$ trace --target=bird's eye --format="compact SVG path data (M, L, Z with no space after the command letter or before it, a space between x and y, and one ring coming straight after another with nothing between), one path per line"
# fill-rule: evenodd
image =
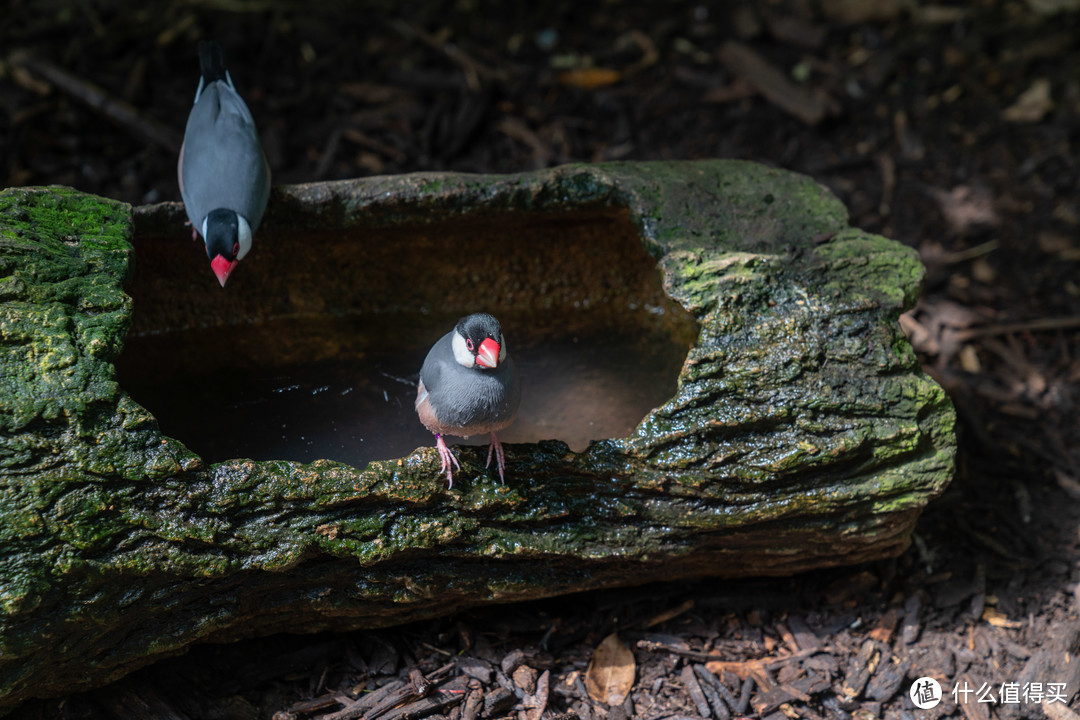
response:
M232 252L234 257L239 253L239 249L240 247L239 242L235 242L237 243L234 243L233 251Z
M468 350L468 351L473 352L474 350L474 344L472 340L470 339L466 339L466 346Z

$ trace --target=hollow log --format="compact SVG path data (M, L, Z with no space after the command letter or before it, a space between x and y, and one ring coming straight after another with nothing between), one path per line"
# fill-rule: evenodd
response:
M440 223L500 222L508 228L586 216L627 223L650 256L663 293L691 316L693 336L672 396L648 412L628 435L594 441L579 453L557 440L508 444L506 484L484 469L485 447L458 447L462 470L449 490L432 446L354 467L342 462L232 459L210 463L160 430L158 419L126 393L115 371L136 308L124 285L166 268L133 267L134 247L159 233L186 233L177 203L138 208L60 187L7 189L0 198L0 714L28 698L61 695L107 682L195 643L261 635L384 626L447 614L472 606L677 578L778 575L893 556L905 550L920 509L947 486L955 449L953 410L944 392L922 372L896 321L918 295L924 271L914 250L848 226L846 208L825 189L806 177L741 161L572 165L521 175L420 174L275 188L265 228L279 239L309 230L424 228L438 241ZM240 321L286 291L254 289L259 253L278 254L260 239L237 273L250 273L251 294L236 294L237 315L212 318L214 322ZM163 295L146 306L179 323L188 299ZM185 248L201 264L202 249L188 239Z

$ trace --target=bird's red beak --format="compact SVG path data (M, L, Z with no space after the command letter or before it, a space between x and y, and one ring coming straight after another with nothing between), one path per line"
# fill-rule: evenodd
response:
M229 261L219 254L211 262L211 266L221 286L224 287L230 274L239 262L236 260Z
M496 368L500 352L500 345L493 338L486 338L480 345L476 358L477 365L486 368Z

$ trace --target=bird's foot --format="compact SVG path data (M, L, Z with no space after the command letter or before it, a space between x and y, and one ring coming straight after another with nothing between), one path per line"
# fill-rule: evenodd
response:
M445 471L448 482L448 488L452 488L453 479L452 474L451 464L455 467L460 470L460 466L455 456L445 443L441 435L436 434L437 441L436 446L440 456L441 462L441 470Z
M198 240L199 238L198 232L190 220L186 220L184 224L187 226L191 227L192 236L193 240Z
M496 459L500 481L505 484L504 474L505 466L505 458L503 449L499 440L495 432L490 433L491 442L489 446L489 451L487 461L485 467L490 467L493 452Z

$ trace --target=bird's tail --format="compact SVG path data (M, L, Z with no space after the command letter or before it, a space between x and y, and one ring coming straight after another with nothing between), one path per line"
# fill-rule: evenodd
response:
M230 86L232 83L226 67L223 49L215 40L199 41L198 50L202 83L207 84L219 80L225 80Z

